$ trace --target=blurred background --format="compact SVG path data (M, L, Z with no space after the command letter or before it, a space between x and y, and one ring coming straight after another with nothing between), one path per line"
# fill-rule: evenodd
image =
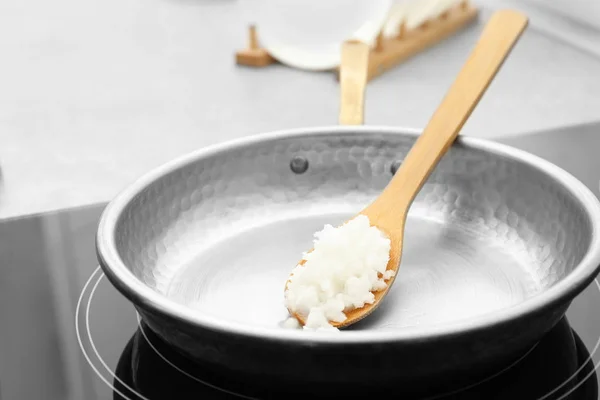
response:
M113 197L119 189L149 169L196 148L232 138L274 130L336 124L338 108L338 85L332 74L274 65L259 70L235 65L235 52L246 47L248 24L255 21L258 12L278 3L262 0L66 0L7 0L0 3L0 89L0 168L3 172L0 199L0 218L104 201ZM496 8L514 7L525 11L532 23L464 129L463 134L484 137L506 136L597 121L600 102L599 3L594 0L518 0L478 0L474 4L480 8L479 21L438 45L410 59L369 83L366 104L366 124L422 128L470 51L488 14ZM328 2L303 1L307 10L325 10ZM293 25L293 16L280 14L279 24ZM340 28L345 18L330 18L332 30ZM414 0L428 5L427 0Z
M248 46L248 25L256 22L259 42L270 32L288 32L287 40L319 46L326 40L313 29L302 29L303 35L285 29L309 21L332 37L361 21L361 15L379 15L378 1L341 1L303 0L306 13L277 13L282 1L250 0L5 0L0 3L0 307L0 399L32 398L61 399L110 398L112 392L94 373L80 351L75 330L77 305L82 289L97 266L93 246L96 223L104 204L134 179L160 164L198 148L232 139L275 130L337 124L340 88L332 72L276 63L264 68L252 68L235 64L235 52ZM598 194L599 166L595 158L600 128L600 2L596 0L478 0L471 3L480 10L477 21L437 45L405 61L369 83L366 96L366 124L422 129L471 50L488 16L497 8L516 8L530 16L530 26L461 133L503 141L537 152L571 171ZM92 328L99 351L112 369L136 326L134 310L105 283L96 293L102 301L93 306ZM439 0L411 0L419 6L409 19L416 25L458 3ZM592 312L576 326L588 348L596 343L600 316ZM585 314L598 298L597 291L574 304ZM390 14L386 13L378 26L366 26L364 33L372 39ZM401 14L395 21L396 29L408 14ZM390 2L392 9L406 2Z

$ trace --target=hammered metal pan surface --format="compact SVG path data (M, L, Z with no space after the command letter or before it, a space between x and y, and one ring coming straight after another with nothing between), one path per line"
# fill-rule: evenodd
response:
M436 168L411 206L406 231L403 258L397 281L377 312L352 328L334 335L286 330L279 325L287 317L283 302L283 285L293 265L311 244L312 234L327 224L338 224L364 207L382 190L416 138L415 131L367 127L338 127L273 133L205 149L172 162L142 177L109 204L100 223L98 235L98 258L110 281L133 302L151 329L188 356L230 370L293 381L339 383L351 380L371 385L386 379L402 379L415 385L437 376L440 384L478 366L478 374L486 374L520 356L560 319L571 301L597 274L600 257L598 230L600 211L597 199L575 178L553 165L527 153L486 141L461 137Z

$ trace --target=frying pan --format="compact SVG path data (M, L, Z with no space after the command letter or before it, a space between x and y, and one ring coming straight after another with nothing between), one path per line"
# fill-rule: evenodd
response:
M244 374L262 383L276 379L293 387L312 388L321 393L368 390L382 383L397 382L400 391L413 394L470 384L511 365L528 351L562 318L570 303L597 275L600 263L600 202L583 184L562 169L531 154L483 139L460 137L436 167L411 206L406 227L403 258L396 282L377 311L349 329L334 334L285 329L280 325L287 315L283 302L283 288L289 273L304 251L311 247L312 234L327 224L337 225L355 214L382 191L420 132L412 129L362 126L363 75L343 67L341 75L342 101L340 120L354 125L288 130L253 136L195 151L153 170L129 186L108 204L100 221L97 236L98 260L110 282L131 301L146 324L167 343L190 359L222 372Z

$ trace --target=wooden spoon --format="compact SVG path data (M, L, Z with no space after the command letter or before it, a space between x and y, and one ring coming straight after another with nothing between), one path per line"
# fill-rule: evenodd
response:
M515 11L505 10L497 12L491 17L474 49L447 94L388 185L378 197L360 213L368 217L372 226L376 226L391 239L390 259L386 269L397 271L401 258L405 223L409 209L415 197L439 161L453 143L462 127L526 27L529 22L525 16ZM343 49L340 80L342 87L342 107L346 104L353 104L353 100L343 97L358 95L360 101L353 106L341 111L342 121L363 121L355 117L356 104L362 104L362 92L357 80L348 78L362 76L360 72L347 72L346 67L362 65L363 61L357 62L355 58L345 65L346 57L351 53L352 46L348 46ZM377 307L394 281L395 276L387 280L387 288L374 293L375 301L360 308L345 312L347 319L340 323L330 321L331 325L339 328L348 326L367 316ZM302 325L306 322L303 316L293 313Z

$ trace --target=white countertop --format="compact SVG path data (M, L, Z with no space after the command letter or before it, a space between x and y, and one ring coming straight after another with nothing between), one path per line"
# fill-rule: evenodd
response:
M3 61L0 65L0 219L107 201L132 180L161 163L202 146L250 134L281 129L336 124L338 108L338 86L332 74L300 72L279 65L259 70L235 66L234 51L245 44L245 21L237 0L54 0L8 0L0 4L0 47ZM462 134L485 137L497 137L600 120L600 60L529 28L465 127ZM369 83L365 118L368 124L423 127L467 56L481 29L480 23Z

